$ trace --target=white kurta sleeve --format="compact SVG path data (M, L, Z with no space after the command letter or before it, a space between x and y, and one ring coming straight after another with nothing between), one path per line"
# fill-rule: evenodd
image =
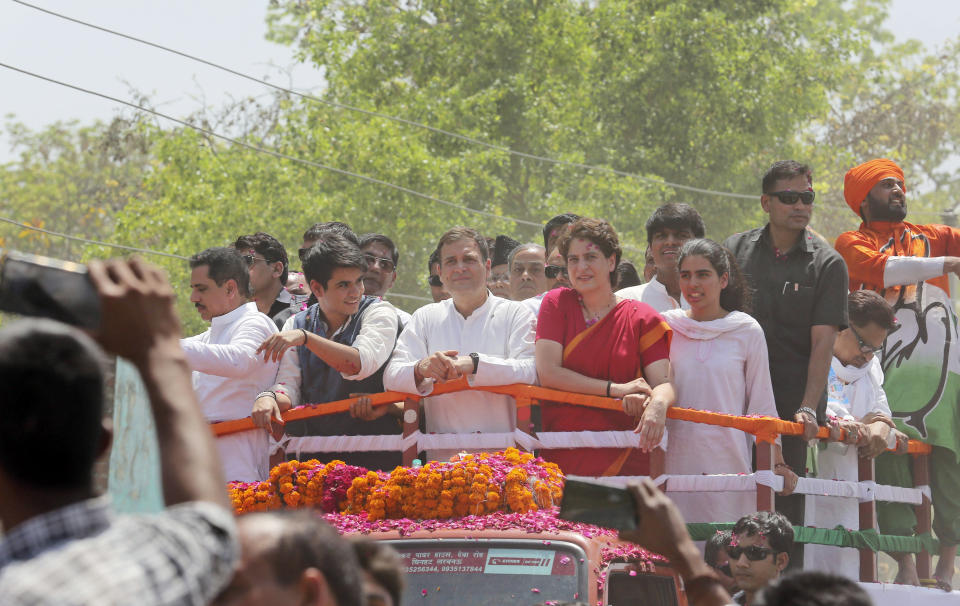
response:
M471 384L478 386L506 385L515 383L536 384L537 378L534 354L535 346L536 318L528 308L522 305L514 305L503 337L507 343L507 356L479 352L480 360L476 374L471 377Z
M882 386L884 379L882 367L876 355L871 361L871 367L869 372L872 383L876 390L876 397L870 412L874 412L882 414L892 419L892 413L884 390Z
M302 381L301 369L296 347L290 347L282 357L279 366L276 383L271 389L273 391L286 394L291 402L291 407L300 406L300 396ZM295 325L295 316L291 316L284 323L282 331L293 330Z
M397 339L398 325L398 317L397 310L389 303L383 301L372 304L365 310L360 330L352 346L359 351L361 363L359 372L352 375L345 373L341 373L343 378L349 380L362 380L375 373L391 356Z
M260 365L265 363L255 353L266 338L278 331L273 322L264 316L265 321L261 322L252 318L243 320L227 344L209 344L196 339L185 339L180 342L186 354L188 362L193 370L215 376L235 378L245 377L253 372Z
M426 338L428 308L422 308L413 314L411 322L406 325L397 341L396 346L384 372L383 379L385 389L395 391L414 394L428 395L433 389L433 381L428 379L423 381L421 389L417 388L414 372L414 365L429 355Z
M938 277L944 275L944 257L937 257L889 256L884 266L884 287L910 284Z

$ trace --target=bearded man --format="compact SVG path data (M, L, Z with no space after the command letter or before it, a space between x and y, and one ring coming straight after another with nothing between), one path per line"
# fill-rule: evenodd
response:
M960 230L943 225L916 225L905 221L907 210L903 169L888 159L876 159L852 168L845 176L844 193L847 204L864 220L858 230L840 234L835 246L848 264L850 290L867 289L877 291L893 306L900 326L885 339L880 355L885 378L884 386L897 428L912 438L919 438L934 446L930 457L932 500L935 513L933 528L940 542L940 559L934 576L940 586L949 587L954 571L954 559L960 538L960 386L960 335L949 289L949 273L960 274ZM910 506L898 503L881 503L877 506L880 529L887 534L912 534L916 519ZM877 459L877 483L912 486L909 457L885 454ZM893 554L901 566L896 581L918 584L917 572L911 554Z

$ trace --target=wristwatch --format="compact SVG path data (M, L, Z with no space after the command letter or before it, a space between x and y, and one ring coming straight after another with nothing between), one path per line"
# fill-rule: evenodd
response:
M469 356L473 363L473 370L472 374L476 374L478 369L478 365L480 360L479 354L474 352L469 354Z

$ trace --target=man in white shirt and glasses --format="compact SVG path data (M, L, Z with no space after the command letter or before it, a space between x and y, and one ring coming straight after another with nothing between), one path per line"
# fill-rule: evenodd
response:
M256 303L249 301L249 269L241 254L233 248L209 248L191 257L191 300L204 320L212 323L207 331L181 341L193 374L193 385L206 417L211 423L249 417L251 400L274 384L278 367L277 361L265 364L256 356L257 349L266 338L278 331L274 321L258 310ZM257 429L219 437L217 441L227 480L248 482L266 480L269 472L269 437L266 431Z
M367 270L363 277L364 295L373 296L383 299L394 284L397 276L399 253L393 241L387 235L376 233L368 233L359 237L361 251L367 264ZM396 309L402 324L405 325L410 319L410 314L402 310Z
M457 226L444 234L439 241L440 280L453 298L419 308L398 339L397 346L384 374L385 389L430 396L435 384L466 378L471 385L486 386L536 382L534 354L535 316L521 303L493 296L487 288L486 279L491 263L486 241L475 229ZM509 396L480 392L463 391L424 398L424 412L427 431L433 433L512 432L516 426L515 404ZM445 459L462 449L436 449L429 453L431 459Z

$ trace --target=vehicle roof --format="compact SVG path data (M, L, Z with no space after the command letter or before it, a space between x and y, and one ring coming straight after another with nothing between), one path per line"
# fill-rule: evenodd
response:
M400 519L369 520L365 514L327 514L323 517L342 534L367 537L376 540L431 539L534 539L548 543L555 540L567 541L580 546L592 562L625 561L643 563L665 563L665 558L642 548L635 544L618 540L616 531L596 526L567 521L556 517L556 508L521 514L517 513L494 512L489 514L457 518L420 520Z

